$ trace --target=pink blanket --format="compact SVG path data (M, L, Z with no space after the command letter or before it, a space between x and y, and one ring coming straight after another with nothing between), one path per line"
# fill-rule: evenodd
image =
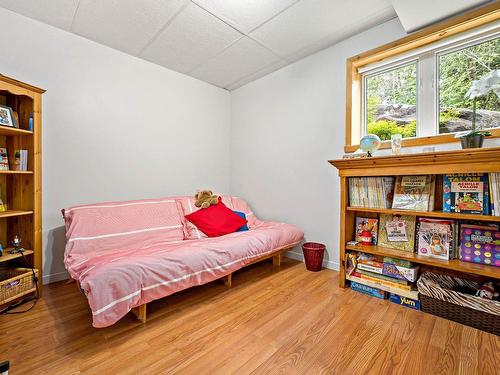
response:
M67 231L67 246L65 254L65 264L72 278L78 280L87 297L93 314L93 327L105 327L113 324L135 307L166 296L190 287L207 283L233 272L260 257L298 243L303 237L303 232L290 224L258 221L248 232L238 232L216 238L204 238L197 240L184 240L182 214L176 215L179 209L178 200L165 199L130 202L120 202L64 209ZM149 215L151 209L155 215Z

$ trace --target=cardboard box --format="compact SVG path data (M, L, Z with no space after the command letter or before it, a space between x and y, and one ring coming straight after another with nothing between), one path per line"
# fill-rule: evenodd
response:
M390 293L389 296L389 300L392 302L402 306L416 310L420 310L420 301L397 295L397 294Z
M383 291L379 289L375 288L355 282L356 281L351 281L351 289L380 299L386 299L387 297L387 292Z

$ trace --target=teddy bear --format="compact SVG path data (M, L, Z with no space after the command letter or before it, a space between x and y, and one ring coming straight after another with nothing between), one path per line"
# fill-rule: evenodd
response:
M194 197L195 197L195 206L197 207L206 208L210 206L210 205L214 205L218 204L219 196L213 194L212 191L208 190L201 190L196 193Z
M499 298L499 294L494 285L493 282L488 282L479 287L479 288L476 293L476 296L492 300L498 300Z

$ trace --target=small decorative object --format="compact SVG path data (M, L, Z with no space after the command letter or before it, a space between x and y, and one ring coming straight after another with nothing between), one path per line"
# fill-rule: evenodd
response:
M16 235L14 238L12 245L13 245L13 250L11 250L11 252L12 254L19 253L24 250L21 246L20 247L21 242L20 238Z
M395 155L399 155L401 154L402 140L402 135L400 134L395 134L391 136L391 143L392 153Z
M33 120L34 122L33 116L33 112L30 113L29 122L29 131L33 131Z
M0 105L0 125L4 126L15 127L15 122L13 114L12 108L8 107L9 106Z
M208 190L201 190L196 193L194 197L195 197L195 206L197 207L206 208L210 206L211 205L216 205L218 202L218 196L213 194L212 191Z
M361 138L360 143L360 147L361 151L366 152L368 157L374 156L371 154L380 147L381 144L381 140L377 135L373 134L369 134Z
M482 147L485 136L489 136L492 134L488 131L476 130L476 111L477 99L488 96L491 91L496 95L500 97L500 69L490 71L490 72L478 80L474 81L465 96L473 101L472 128L470 131L463 133L457 133L455 137L461 139L462 149L471 148L480 148Z
M0 196L0 212L5 212L6 210L6 208Z

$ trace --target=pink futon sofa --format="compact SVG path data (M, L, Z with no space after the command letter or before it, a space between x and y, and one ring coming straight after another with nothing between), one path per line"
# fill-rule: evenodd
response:
M232 272L256 261L272 257L274 262L279 264L281 253L296 246L303 238L303 232L294 226L284 223L259 221L243 199L224 195L221 200L229 208L246 214L249 230L209 239L183 217L187 214L196 211L193 197L172 197L134 201L105 203L70 207L62 210L66 228L66 245L64 261L67 270L87 297L92 314L94 327L111 326L131 310L144 322L147 303L185 289L223 278L230 284Z

